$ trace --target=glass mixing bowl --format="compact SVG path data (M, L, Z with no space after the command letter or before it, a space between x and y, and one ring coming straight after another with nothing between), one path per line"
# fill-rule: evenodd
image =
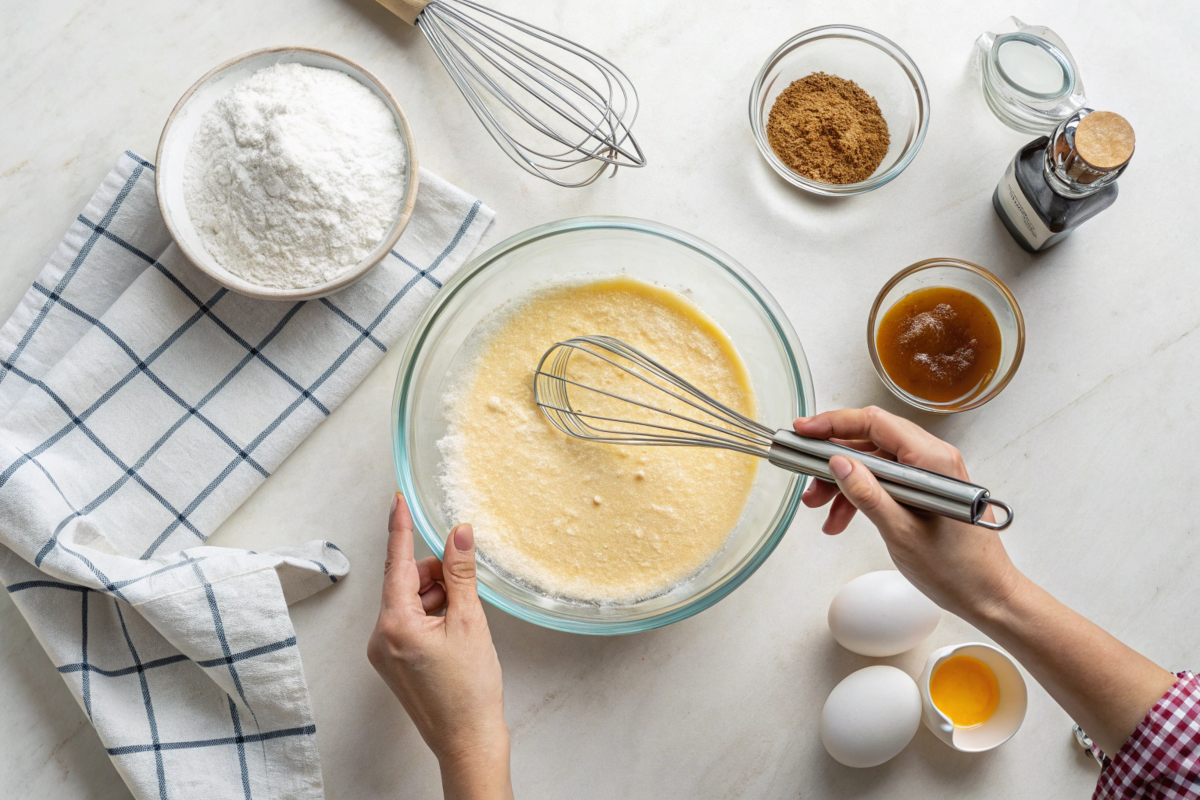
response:
M436 444L446 431L444 397L455 376L468 364L468 349L463 346L474 329L498 307L551 281L569 277L606 277L623 274L681 292L724 328L737 347L751 375L757 396L760 419L771 426L788 426L794 417L813 413L814 397L810 372L797 336L777 303L748 271L721 251L695 237L655 222L615 217L591 217L556 222L523 232L490 249L464 267L440 290L413 333L398 376L393 405L394 456L400 488L408 500L416 529L435 553L440 553L455 521L447 518L443 493L437 479L442 459ZM609 635L647 630L684 619L716 603L745 581L770 555L791 523L807 478L762 463L744 514L721 552L689 580L662 594L630 604L595 605L544 595L492 568L483 553L478 565L479 593L490 603L522 619L550 628L579 633Z
M807 191L826 196L849 196L871 191L893 180L913 161L923 142L929 125L930 99L920 72L910 57L897 45L881 35L856 26L830 25L804 31L785 42L769 57L756 78L750 93L749 113L754 138L764 158L787 181ZM780 93L793 82L815 72L822 72L855 82L875 99L888 126L890 137L889 150L873 174L864 181L847 184L833 184L812 180L792 170L775 153L767 137L766 126L771 109Z

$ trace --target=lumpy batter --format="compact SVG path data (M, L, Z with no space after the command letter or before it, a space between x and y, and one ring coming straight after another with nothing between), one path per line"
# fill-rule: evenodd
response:
M549 287L501 310L478 330L474 359L447 398L448 433L438 444L443 456L442 482L452 520L472 523L481 554L501 570L552 595L589 602L612 603L629 602L659 593L687 579L720 551L743 512L757 473L756 457L710 448L622 446L575 440L553 427L532 399L534 371L543 354L555 343L584 334L608 334L633 345L739 412L753 418L756 404L747 370L727 334L681 294L625 277Z

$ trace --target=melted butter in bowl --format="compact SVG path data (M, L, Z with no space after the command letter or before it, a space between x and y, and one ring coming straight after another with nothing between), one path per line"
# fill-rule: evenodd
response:
M472 523L481 555L500 571L551 596L590 603L627 604L665 592L696 574L720 551L744 512L758 473L757 458L709 448L617 446L573 439L554 428L534 402L532 388L535 368L545 351L557 342L585 334L607 334L624 340L746 416L756 416L756 401L748 371L727 333L680 293L627 277L551 285L496 310L473 334L472 355L446 397L447 432L438 443L442 458L441 482L450 519ZM594 371L582 362L573 378L628 396L638 391L615 370ZM602 400L596 410L628 417L629 407Z

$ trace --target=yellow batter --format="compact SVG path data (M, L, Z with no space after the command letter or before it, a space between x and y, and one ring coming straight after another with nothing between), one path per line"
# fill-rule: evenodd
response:
M573 439L552 426L533 400L533 371L546 350L555 343L583 334L607 334L626 341L741 413L753 418L756 405L747 370L727 334L678 293L625 277L548 287L486 322L473 362L448 398L448 433L439 443L443 456L443 483L452 519L473 524L480 552L500 569L552 595L592 602L628 602L659 593L688 578L720 551L743 511L756 476L757 458L709 448L616 446Z

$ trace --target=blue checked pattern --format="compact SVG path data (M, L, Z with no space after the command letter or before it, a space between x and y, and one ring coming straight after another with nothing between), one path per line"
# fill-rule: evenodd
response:
M493 215L490 208L424 171L417 208L396 249L361 282L329 298L303 303L280 304L249 300L214 284L188 264L171 242L156 208L152 163L126 152L81 213L0 334L0 577L95 727L114 763L137 798L320 798L323 793L312 715L287 605L337 582L349 569L343 554L330 542L317 541L264 553L203 545L208 536L359 383L478 244Z

